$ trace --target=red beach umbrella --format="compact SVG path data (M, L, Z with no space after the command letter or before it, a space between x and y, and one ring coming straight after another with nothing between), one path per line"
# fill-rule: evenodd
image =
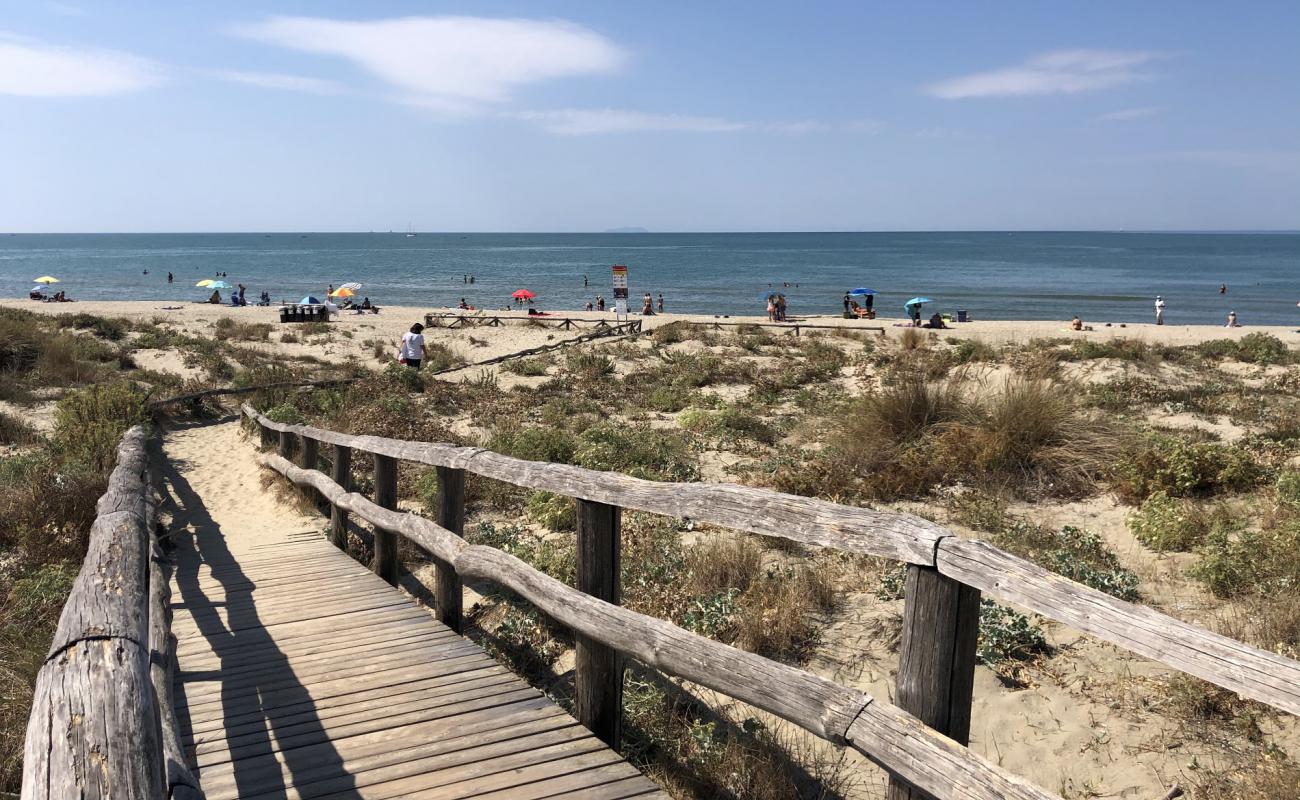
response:
M526 289L522 289L515 291L511 296L516 299L531 299L536 296L534 293Z

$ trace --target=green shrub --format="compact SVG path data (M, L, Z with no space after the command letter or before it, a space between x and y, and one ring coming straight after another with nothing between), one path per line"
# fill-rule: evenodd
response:
M568 354L564 367L564 372L575 380L582 382L589 382L598 380L614 373L614 362L609 358L601 354L582 351L575 351Z
M645 396L644 403L646 408L656 411L670 413L680 411L691 403L696 393L680 385L661 385L655 387Z
M302 413L296 406L289 402L285 402L267 409L263 415L272 421L283 424L299 424L304 423L305 419Z
M1138 599L1137 587L1139 580L1136 574L1122 566L1114 552L1109 549L1097 534L1072 526L1056 529L1020 520L1003 527L990 535L990 541L1000 547L1065 577L1123 600L1132 601Z
M0 411L0 444L27 444L40 441L40 434L24 420L6 412Z
M564 430L552 427L530 426L523 426L517 428L501 430L494 434L486 445L487 449L518 458L533 461L564 463L574 463L574 456L579 444L573 435Z
M993 362L998 360L998 351L993 346L982 340L976 339L961 339L956 341L952 354L954 361L958 363L987 362Z
M985 598L981 602L977 656L981 662L996 669L1005 662L1015 660L1027 660L1038 654L1048 653L1049 649L1041 629L1024 615Z
M1268 531L1242 530L1234 532L1233 526L1218 525L1206 536L1204 544L1198 551L1199 559L1189 572L1218 597L1228 598L1255 594L1277 602L1279 595L1295 595L1300 589L1300 520L1294 520Z
M1246 362L1261 364L1285 364L1292 363L1294 359L1287 345L1275 336L1261 332L1255 332L1246 335L1236 343L1236 359Z
M130 328L130 322L122 318L107 318L85 313L76 313L56 316L57 323L60 328L88 329L96 336L111 341L119 341L125 337L126 333Z
M1192 501L1173 498L1161 491L1149 496L1138 509L1129 513L1126 520L1128 526L1138 540L1147 546L1162 552L1168 550L1187 551L1198 545L1208 532L1202 512Z
M1286 506L1295 511L1300 511L1300 470L1294 469L1285 469L1280 471L1274 485L1274 494L1278 503Z
M573 531L576 527L576 503L572 498L543 491L535 491L529 495L526 506L529 517L539 524L553 531Z
M591 426L579 436L572 462L590 469L619 472L645 479L671 481L689 481L697 479L698 471L686 443L679 434L638 426L606 422Z
M55 445L66 459L81 463L99 472L104 472L112 467L117 446L123 434L133 425L148 423L147 396L132 384L121 382L109 384L98 384L72 393L60 400L57 407L54 439Z
M504 371L523 376L541 376L547 374L547 362L540 358L522 358L505 361L501 367Z
M91 524L96 516L96 504L106 485L106 475L79 463L60 463L48 451L0 459L0 518L5 522L0 527L0 552L5 552L12 566L34 566L60 560L80 561L84 554L82 549Z
M419 393L425 390L425 382L419 371L393 361L387 363L381 374L380 379L382 383L387 384L388 388L398 388L409 393Z
M1223 492L1249 490L1267 476L1266 471L1250 453L1238 447L1206 442L1195 442L1185 438L1155 433L1121 453L1112 475L1114 487L1121 499L1131 503L1137 503L1157 492L1163 492L1172 497L1201 497Z

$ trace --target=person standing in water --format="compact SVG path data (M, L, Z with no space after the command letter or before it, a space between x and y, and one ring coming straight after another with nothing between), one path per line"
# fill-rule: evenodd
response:
M1165 302L1161 296L1156 296L1154 307L1155 319L1157 325L1164 325L1164 320Z
M172 273L169 271L167 277L167 279L168 283L172 283L174 281L174 277Z
M657 299L657 312L660 314L664 313L664 299L662 293L659 293Z

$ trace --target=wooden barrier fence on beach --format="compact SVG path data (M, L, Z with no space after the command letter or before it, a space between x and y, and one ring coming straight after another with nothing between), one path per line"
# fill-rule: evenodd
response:
M780 716L832 742L852 745L894 775L892 795L903 798L912 786L935 798L1046 796L957 746L968 739L980 596L986 593L1286 712L1300 716L1300 663L1084 586L982 542L962 539L924 519L736 485L656 482L562 464L525 461L478 448L350 435L306 426L274 423L245 403L240 411L260 428L297 441L311 439L348 453L366 451L387 464L375 484L396 481L395 463L405 461L436 467L450 494L442 496L438 522L381 508L310 467L299 468L282 456L265 456L263 462L299 485L312 487L338 508L366 519L379 531L406 537L433 555L441 580L480 578L509 587L579 633L578 685L579 719L603 737L616 737L618 713L607 706L621 697L621 673L606 651L610 648L670 674L686 678ZM607 578L616 573L619 512L626 507L842 551L890 558L908 563L902 647L896 693L901 709L781 665L760 665L761 658L694 636L663 622L617 608L618 590ZM528 488L574 497L578 505L578 591L558 583L509 556L487 548L465 545L457 536L463 526L463 480L466 472ZM444 622L459 630L459 609L450 605L437 609ZM391 575L395 565L377 557L376 569Z
M642 321L629 319L611 322L607 320L572 317L558 317L550 315L526 315L514 316L478 312L468 314L448 312L432 312L425 315L425 327L457 328L478 327L484 326L498 327L508 324L522 324L538 327L567 330L573 329L592 328L600 330L618 328L625 334L641 332Z
M272 421L245 402L240 416L260 432L263 464L329 503L331 542L344 548L350 514L374 526L372 571L393 585L399 576L398 536L427 551L436 565L435 612L448 629L461 631L461 581L483 580L513 591L576 635L575 714L598 738L617 748L620 735L624 658L698 684L780 717L836 745L851 747L890 773L890 798L936 798L940 800L1044 800L1053 796L964 747L968 741L980 597L989 594L1291 714L1300 714L1300 663L1098 592L978 541L965 540L922 518L735 485L657 482L554 463L531 462L476 448L357 435ZM49 656L38 677L26 748L23 797L203 797L182 751L168 671L174 661L164 566L153 537L155 515L144 432L139 426L123 436L117 463L91 532L89 552L63 613ZM896 705L796 668L708 639L618 605L621 510L634 509L847 552L891 558L908 564ZM577 505L577 586L572 588L499 549L465 543L465 476L469 474L572 497ZM437 468L438 500L435 520L395 509L401 461ZM368 498L351 490L352 457L357 450L372 456L374 493ZM275 596L293 606L293 583L282 578ZM333 462L329 476L318 469L324 454Z

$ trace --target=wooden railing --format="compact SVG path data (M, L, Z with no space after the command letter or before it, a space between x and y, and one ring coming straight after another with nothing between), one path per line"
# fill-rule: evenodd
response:
M145 430L140 425L126 432L117 449L117 461L90 532L87 554L63 610L48 656L38 673L25 747L22 797L28 800L85 797L172 798L194 800L203 797L184 759L172 703L171 665L174 661L175 638L171 635L166 567L154 535L157 510L149 469Z
M734 485L661 483L558 464L525 461L477 448L359 436L271 421L245 403L241 413L260 427L264 445L278 438L279 454L263 456L263 462L297 484L315 489L331 504L333 541L344 545L348 513L355 513L376 527L374 570L393 583L397 577L396 535L404 536L430 553L437 565L436 610L443 622L460 631L460 579L483 579L513 590L577 634L575 696L578 719L611 744L618 743L623 655L754 705L835 743L850 745L891 773L891 797L909 797L913 788L935 798L1050 797L962 748L968 740L980 598L982 591L1287 712L1300 715L1300 664L1083 586L979 541L962 540L926 519ZM728 647L618 606L618 518L626 507L844 551L885 557L909 563L897 697L900 708L797 669ZM463 543L465 472L576 498L578 509L576 590L497 550ZM440 509L436 521L394 511L398 461L437 467ZM373 501L349 490L352 451L371 453L375 464ZM319 443L333 446L333 478L316 470ZM300 467L288 460L294 451L305 454Z
M642 330L642 319L614 320L566 317L550 315L514 315L477 312L469 313L447 312L425 313L425 326L430 327L459 328L472 327L499 327L508 323L519 323L564 330L590 328L601 331L611 332L616 335L638 333Z

